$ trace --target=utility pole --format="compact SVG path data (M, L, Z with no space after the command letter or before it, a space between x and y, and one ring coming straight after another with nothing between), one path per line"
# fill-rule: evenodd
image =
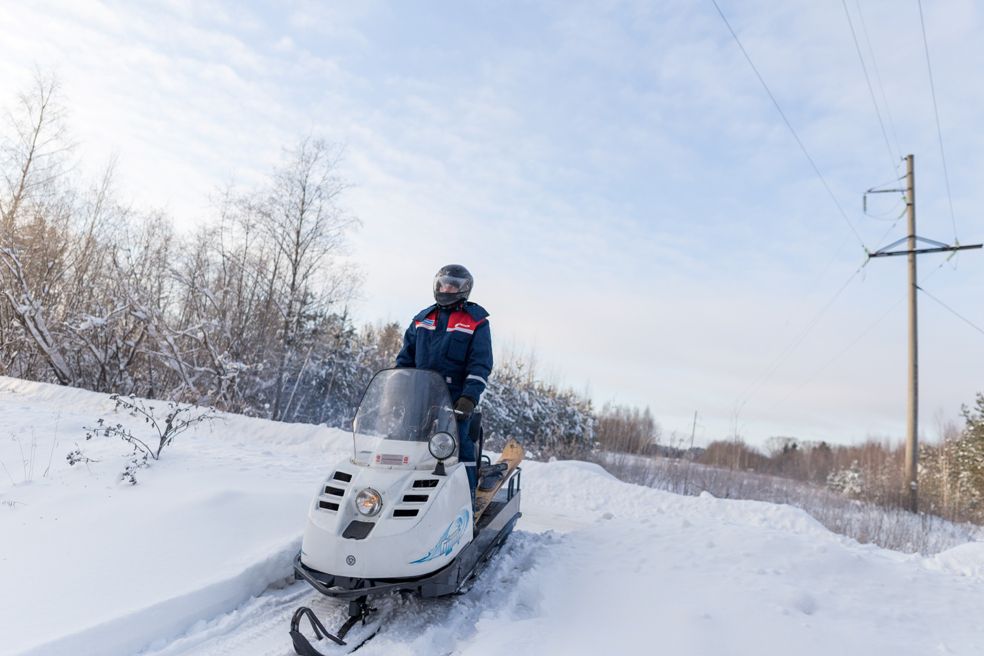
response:
M905 479L907 486L907 508L912 512L918 512L918 324L917 301L918 282L917 277L917 254L938 253L981 248L983 244L965 245L950 245L916 236L915 224L915 201L914 156L910 154L905 157L906 164L905 189L870 189L866 193L880 193L901 192L905 193L907 221L907 236L873 253L868 253L868 258L906 255L908 262L908 389L906 418ZM906 249L895 251L890 250L906 241ZM928 248L917 248L917 241L932 245Z
M691 436L690 443L690 451L692 451L694 444L696 428L698 410L695 410L693 423Z
M906 198L908 262L908 334L908 385L906 423L905 478L908 490L908 506L910 511L915 513L918 509L918 346L917 271L915 211L914 156L910 153L906 158Z

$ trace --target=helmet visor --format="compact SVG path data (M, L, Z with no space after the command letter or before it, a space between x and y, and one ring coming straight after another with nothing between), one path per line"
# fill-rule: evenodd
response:
M472 282L470 278L456 276L446 274L436 276L434 280L434 294L435 298L440 305L451 305L459 301L467 299L471 289Z
M470 281L466 278L457 277L449 275L435 277L434 288L435 293L456 293L466 291Z

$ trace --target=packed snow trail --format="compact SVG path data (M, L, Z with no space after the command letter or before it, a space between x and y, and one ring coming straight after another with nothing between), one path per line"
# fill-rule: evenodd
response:
M691 500L688 519L653 497L653 517L601 517L591 524L564 534L516 531L468 595L443 600L386 600L395 606L378 635L358 652L362 654L484 654L523 653L724 655L731 654L828 656L833 653L862 656L984 653L984 633L969 609L981 609L980 580L947 572L948 557L922 559L849 543L831 535L796 510L763 504L722 501L707 497ZM177 644L153 656L203 656L207 654L288 655L292 652L286 630L292 608L311 602L327 622L344 620L344 605L313 595L270 612L259 628L222 621L228 632L213 631L203 643L192 633L188 650ZM556 463L546 468L590 482L596 490L604 480L568 463ZM973 545L971 560L982 558L981 545ZM260 608L267 603L263 597L250 602ZM740 512L719 513L722 504Z
M874 656L983 655L984 543L970 543L931 557L899 554L834 535L798 509L766 503L679 496L618 481L596 466L578 462L524 463L522 520L467 595L443 599L383 598L378 603L386 623L359 654L671 654L675 656ZM122 444L101 440L84 443L82 428L113 409L105 395L0 378L0 458L6 478L0 478L0 655L175 656L219 654L288 656L292 651L287 631L291 613L299 605L312 605L332 629L344 619L346 606L290 581L290 569L309 502L331 463L351 452L349 435L313 426L293 426L227 415L212 428L182 436L158 464L137 473L141 484L131 488L116 480L128 453ZM69 469L63 454L78 441L97 462Z
M486 610L515 602L512 592L523 573L530 570L538 557L547 557L546 550L559 539L554 535L517 532L507 542L466 594L447 598L423 600L412 596L392 595L373 599L372 604L377 610L365 628L357 625L347 637L348 647L338 647L327 641L316 644L326 655L348 653L378 627L380 631L359 650L358 654L427 653L453 653L461 640L473 636L475 625ZM141 656L199 656L245 654L252 656L287 656L294 653L287 632L293 611L300 606L310 606L331 631L347 619L347 605L343 602L326 598L312 590L306 583L298 582L284 589L271 590L230 613L196 627L192 631L159 650L151 650ZM313 637L306 623L302 628L313 642ZM405 652L415 644L418 651Z

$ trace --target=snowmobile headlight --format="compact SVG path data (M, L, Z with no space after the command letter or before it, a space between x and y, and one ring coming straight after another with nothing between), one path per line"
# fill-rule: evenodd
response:
M439 460L444 460L453 455L456 446L455 441L452 435L446 432L440 432L432 436L429 442L429 450L432 456Z
M373 516L379 513L382 506L382 502L381 495L375 490L371 488L365 488L357 494L355 501L356 509L362 514L368 516Z

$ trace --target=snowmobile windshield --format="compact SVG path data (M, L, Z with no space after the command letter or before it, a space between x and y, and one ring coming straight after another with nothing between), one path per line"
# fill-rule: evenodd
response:
M457 441L457 426L447 386L443 378L434 371L407 368L383 370L375 374L364 394L353 423L355 458L356 463L368 464L382 440L428 442L433 435L439 432L449 432Z

